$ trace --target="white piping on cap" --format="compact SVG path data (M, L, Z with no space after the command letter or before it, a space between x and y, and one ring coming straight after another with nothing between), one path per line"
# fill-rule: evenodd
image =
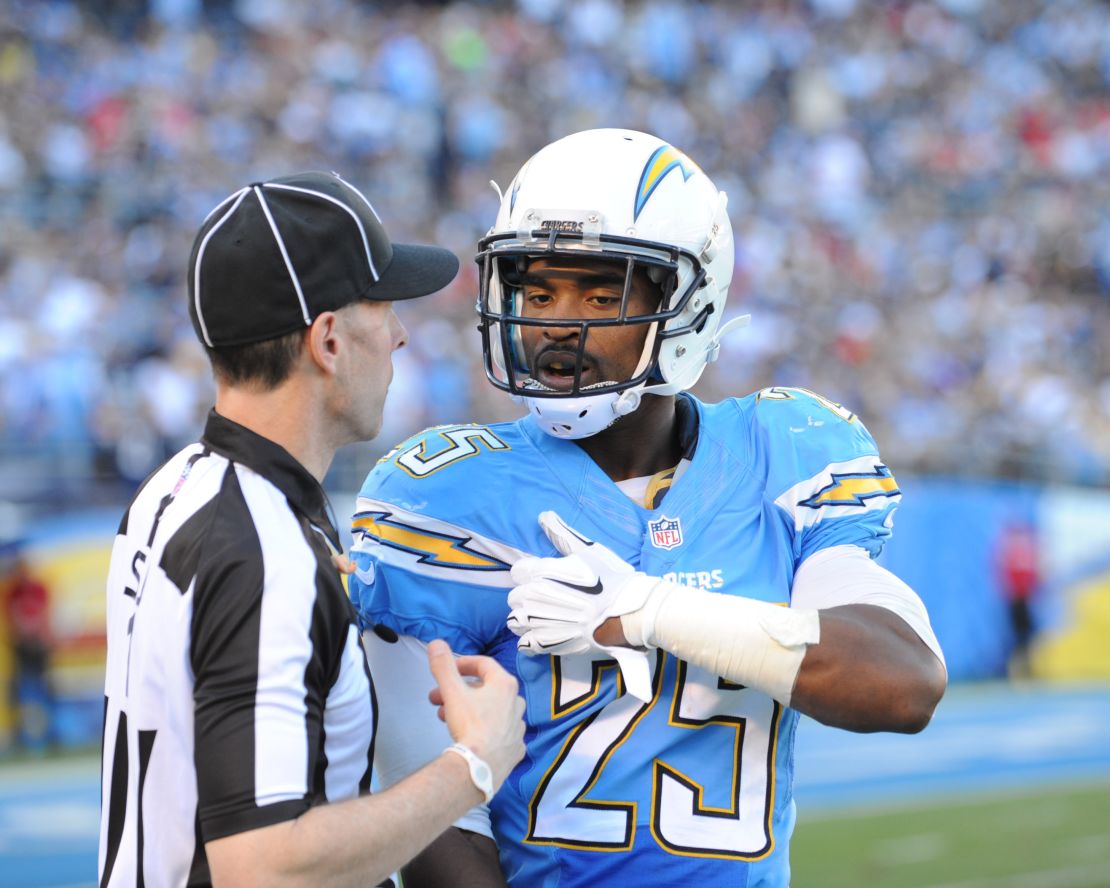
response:
M254 186L253 190L256 194L276 240L297 294L306 326L311 326L312 320L304 296L298 276L289 256L281 234L273 218L260 187Z
M242 201L249 192L249 188L245 187L226 199L206 217L206 221L222 206L232 199L236 198L234 203L227 212L207 233L199 246L194 268L194 300L195 308L205 343L210 348L214 347L213 343L210 338L201 308L201 294L200 277L203 255L208 242L219 229L234 213Z
M356 224L360 234L370 269L375 282L379 280L380 276L376 269L369 245L365 228L357 215L349 206L327 194L315 190L283 184L273 183L264 183L264 187L296 192L311 195L329 201L347 212ZM351 191L358 195L369 208L380 224L380 219L369 203L357 190L348 185Z
M372 205L359 189L356 188L333 171L332 175L358 197L367 207L374 216L377 221L381 224L382 220Z

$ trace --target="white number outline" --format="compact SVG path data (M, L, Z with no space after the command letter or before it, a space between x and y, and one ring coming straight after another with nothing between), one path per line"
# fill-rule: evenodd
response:
M741 778L744 760L745 748L748 739L747 718L735 715L716 714L706 719L689 718L681 715L683 694L687 683L688 663L678 660L676 687L668 723L673 727L696 730L711 724L732 727L735 731L732 762L732 782L729 797L732 801L730 808L720 808L703 804L704 787L692 778L660 759L655 760L653 771L651 831L657 843L668 852L676 855L753 861L765 858L773 851L775 845L772 827L775 792L775 762L777 755L778 730L782 709L780 704L767 698L771 713L768 729L766 759L766 791L763 804L763 844L759 849L740 851L702 846L696 847L684 846L666 839L663 828L662 802L664 781L672 780L692 793L690 817L709 817L740 821ZM743 693L745 686L718 679L717 689Z
M757 400L783 401L796 399L795 393L801 393L807 395L817 401L821 405L847 423L855 423L856 415L842 405L826 397L807 389L799 387L770 387L760 391L757 396Z
M605 709L621 700L627 692L614 661L592 661L590 686L586 692L566 702L561 701L562 658L551 656L552 688L552 719L561 718L595 699L600 693L605 674L611 670L616 672L617 697L575 726L536 787L529 802L529 821L524 843L612 853L630 850L633 845L638 806L636 801L602 800L583 800L595 785L613 754L661 698L667 654L660 650L654 671L652 699L637 708L601 753L586 780L568 802L547 795L553 779L575 745ZM732 808L717 808L703 804L704 787L661 759L655 759L652 776L650 831L657 844L665 851L674 855L753 861L766 858L775 848L772 824L776 790L775 771L782 706L771 699L766 751L767 787L762 818L764 846L752 852L682 846L667 840L662 831L661 788L665 779L677 781L695 794L692 815L739 820L741 784L746 718L723 714L700 720L681 716L682 695L687 682L687 663L677 659L677 672L674 695L668 722L672 727L696 730L711 724L734 727L736 733L730 795ZM570 809L623 811L625 815L625 836L623 842L606 842L536 834L545 806L552 806L558 814ZM718 689L742 692L748 688L718 679Z
M435 431L446 442L446 446L431 454L427 453L428 437L398 453L394 462L413 478L424 478L449 465L466 458L479 454L483 450L477 445L484 444L491 452L512 449L486 426L447 426Z
M553 705L552 716L559 718L584 705L600 693L605 672L614 671L617 683L617 696L575 727L565 741L562 748L541 779L529 803L529 829L523 841L527 844L553 846L571 849L610 852L629 851L633 843L638 803L606 800L582 801L596 783L613 753L627 738L660 698L666 653L661 651L657 658L653 681L654 690L651 700L635 709L629 719L601 754L585 783L565 805L560 799L548 799L549 803L560 810L573 809L623 811L625 815L625 836L622 842L603 842L536 835L545 794L555 775L577 741L609 706L622 700L627 694L615 661L596 661L592 666L593 681L587 693L558 706L558 689L555 683L561 676L561 658L552 656Z

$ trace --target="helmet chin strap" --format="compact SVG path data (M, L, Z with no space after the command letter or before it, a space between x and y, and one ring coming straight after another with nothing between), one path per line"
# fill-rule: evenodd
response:
M525 395L514 395L513 399L527 407L544 432L558 438L573 440L589 437L606 429L618 419L635 411L640 405L643 385L628 390L567 398L530 398ZM533 389L552 390L533 380L528 387Z
M730 331L748 326L751 320L750 313L734 318L719 328L704 349L704 361L698 375L691 381L687 380L685 385L668 382L642 386L637 389L638 394L673 395L690 388L694 385L705 366L716 361L719 357L721 340Z
M643 394L673 395L682 389L669 382L653 385L642 384L619 392L611 392L567 398L531 398L524 395L513 395L513 400L526 406L544 432L558 438L573 440L589 437L606 429L618 419L635 411L641 405ZM719 355L721 338L728 332L750 324L750 315L743 315L733 319L719 329L706 347L706 364L715 361ZM535 380L529 380L525 385L533 390L554 391ZM594 386L613 384L607 381Z

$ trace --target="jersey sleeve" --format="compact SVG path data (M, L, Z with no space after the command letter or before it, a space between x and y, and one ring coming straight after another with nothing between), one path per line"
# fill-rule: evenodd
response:
M500 642L508 615L507 594L513 585L509 573L512 564L524 553L473 526L482 522L482 510L490 507L472 494L479 480L448 469L423 476L410 475L386 458L370 473L360 492L352 522L352 555L356 569L347 582L362 628L389 631L425 642L443 637L457 653L487 653Z
M902 496L891 470L883 463L874 440L859 418L843 407L804 389L774 388L759 392L754 411L753 434L766 476L766 492L793 531L795 564L799 564L817 551L837 545L856 545L876 558L892 532L894 512Z

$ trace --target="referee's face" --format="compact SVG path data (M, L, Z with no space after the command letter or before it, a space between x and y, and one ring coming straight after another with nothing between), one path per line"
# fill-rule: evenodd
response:
M390 302L360 300L336 312L348 345L338 381L339 386L336 421L347 433L344 437L349 441L371 440L381 429L384 403L393 374L391 353L407 343L408 333L394 312Z

